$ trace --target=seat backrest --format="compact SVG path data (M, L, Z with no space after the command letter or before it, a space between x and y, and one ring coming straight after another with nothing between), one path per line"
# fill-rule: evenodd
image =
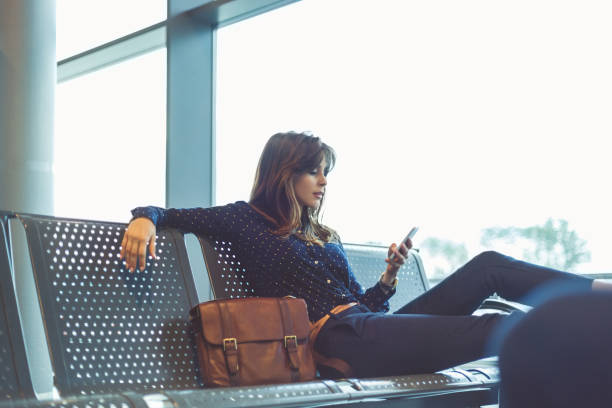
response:
M216 299L233 298L241 298L255 296L253 287L248 280L246 276L246 270L232 249L232 242L217 240L212 237L207 237L199 236L198 238L200 243L214 298Z
M126 224L25 215L18 215L25 229L55 376L55 385L62 396L68 395L191 388L200 387L195 348L189 332L189 310L197 304L197 296L187 257L183 235L177 231L167 230L158 232L156 261L149 257L145 271L128 272L118 256Z
M199 237L214 296L216 299L223 298L237 298L255 296L253 287L248 280L245 267L240 261L233 250L231 242L216 240L211 237ZM368 287L376 283L385 267L387 248L369 245L343 244L344 248L353 271L357 279L363 286ZM401 283L396 293L390 300L391 310L396 310L428 289L429 285L424 270L421 259L417 251L411 250L409 258L399 271L399 279Z
M0 214L1 219L0 226L0 399L15 400L35 397L28 367L23 336L21 328L12 275L12 266L9 248L9 238L5 215Z
M374 285L379 279L381 274L385 269L388 248L380 246L353 244L343 244L344 248L354 273L358 281L366 288ZM422 260L417 250L409 250L409 256L398 272L398 279L399 283L396 293L389 300L390 310L395 311L430 288L429 283L424 270Z

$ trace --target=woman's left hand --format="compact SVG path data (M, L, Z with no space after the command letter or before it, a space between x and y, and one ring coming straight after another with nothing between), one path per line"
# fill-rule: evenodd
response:
M392 284L396 277L399 269L405 262L408 255L409 248L412 248L412 243L409 239L405 244L403 244L399 247L394 243L390 245L388 252L388 256L385 261L387 263L387 267L381 279L384 284Z

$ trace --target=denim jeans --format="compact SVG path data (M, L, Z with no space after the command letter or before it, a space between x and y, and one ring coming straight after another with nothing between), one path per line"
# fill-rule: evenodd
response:
M424 373L430 373L471 361L496 354L496 347L490 347L491 339L496 330L522 316L521 311L505 315L492 313L478 316L471 315L486 298L495 293L508 300L528 303L530 293L547 285L556 286L560 283L577 291L588 291L592 283L591 279L521 261L492 251L481 253L436 286L391 314L373 313L365 305L359 305L332 316L321 330L314 348L325 356L341 358L352 366L357 376L361 377ZM325 376L331 373L321 372Z

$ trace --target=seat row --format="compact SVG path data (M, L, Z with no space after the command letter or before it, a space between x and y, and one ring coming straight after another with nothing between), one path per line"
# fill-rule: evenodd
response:
M159 230L157 241L157 259L150 259L146 270L129 273L118 255L126 224L2 212L0 227L0 304L2 308L0 319L0 406L149 407L185 407L200 406L223 407L279 407L345 405L361 402L367 405L438 406L477 406L494 403L497 399L498 373L494 366L469 366L419 375L379 378L319 379L311 382L244 387L208 388L200 381L198 361L189 326L189 310L199 302L183 233L176 230ZM39 366L24 342L24 304L17 299L24 294L15 291L14 277L32 273L39 305L31 305L40 311L53 374L54 397L39 395L32 384L32 378ZM253 296L246 271L229 244L209 236L199 238L215 298ZM346 244L345 248L354 272L364 285L374 283L383 265L386 248ZM398 306L426 290L428 285L418 252L411 251L410 258L400 272L403 287L391 300ZM28 252L31 269L18 270L14 253L22 244ZM25 243L15 238L18 230L25 232Z

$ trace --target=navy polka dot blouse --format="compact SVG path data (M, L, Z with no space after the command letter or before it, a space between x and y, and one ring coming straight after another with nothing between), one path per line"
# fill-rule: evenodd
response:
M139 207L131 211L134 217L148 217L158 228L172 227L198 235L212 237L217 240L230 241L233 249L247 271L247 276L258 296L267 297L279 297L290 295L305 299L308 306L310 320L315 321L321 318L335 306L352 302L360 302L374 312L387 312L389 308L388 299L396 292L392 290L386 293L378 283L366 290L358 283L352 271L341 243L327 243L323 247L303 241L294 236L282 238L272 233L273 225L243 200L229 205L207 208L177 209L164 209L157 207Z

